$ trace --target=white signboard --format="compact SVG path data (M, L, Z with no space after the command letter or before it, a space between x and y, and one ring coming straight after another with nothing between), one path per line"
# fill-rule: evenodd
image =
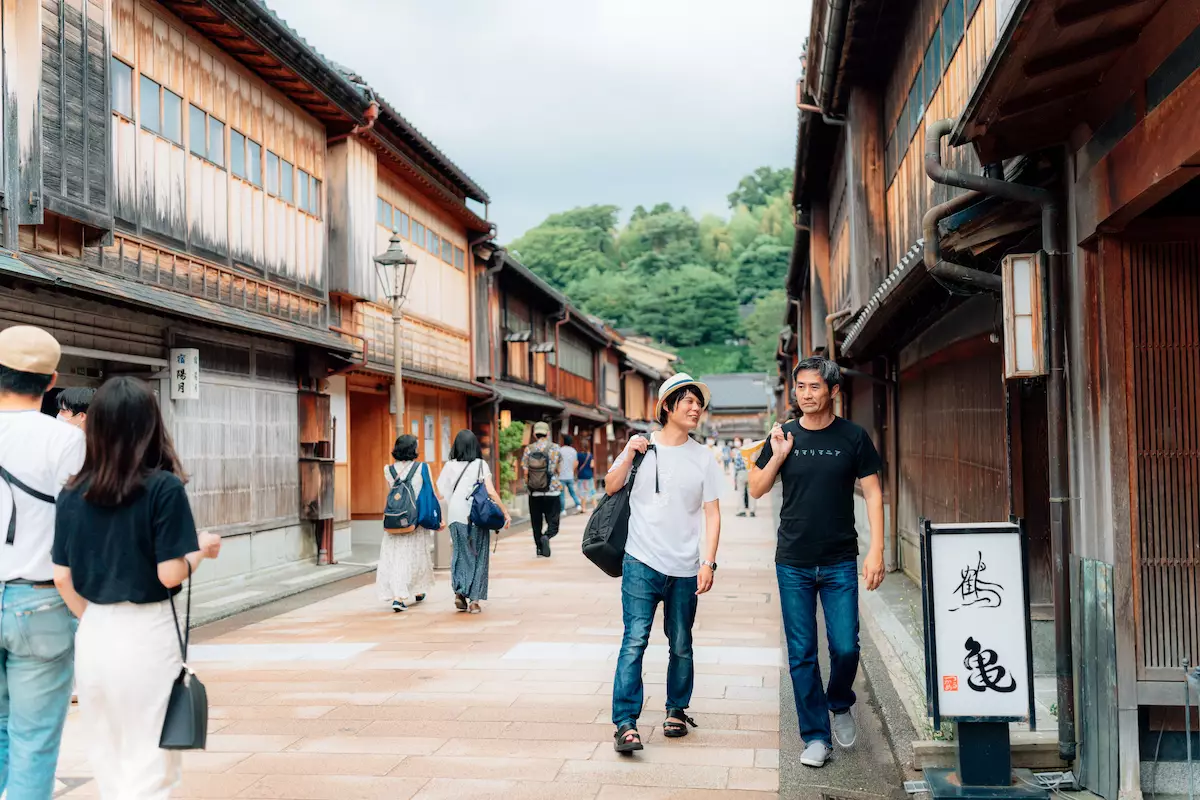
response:
M1031 675L1021 527L1011 523L986 523L965 525L927 525L925 530L927 639L932 638L929 662L931 686L936 694L935 715L945 719L1028 720L1031 707Z
M200 400L200 365L199 350L195 348L173 348L170 357L171 364L170 399L175 400Z

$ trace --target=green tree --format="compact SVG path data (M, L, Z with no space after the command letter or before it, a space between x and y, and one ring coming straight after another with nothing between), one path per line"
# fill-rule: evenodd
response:
M757 168L752 174L742 178L737 187L727 198L731 209L735 209L740 205L752 208L768 205L769 199L791 189L793 182L793 170L786 168L778 170L766 166Z
M730 279L704 266L689 264L663 276L634 300L634 325L642 332L656 339L678 346L690 346L704 344L721 344L738 336L740 324L734 286Z
M766 294L756 302L754 310L742 321L748 342L747 368L755 371L764 372L773 370L780 333L784 325L787 302L786 292L782 289L776 289Z
M647 284L641 276L636 276L627 271L611 270L606 272L592 272L584 278L569 285L565 293L585 311L602 319L617 328L632 327L637 316L631 300L647 291Z
M762 233L751 245L738 256L735 267L735 280L740 303L749 303L775 289L784 285L790 259L790 248L781 246L776 238Z
M554 214L510 244L509 248L523 264L552 284L560 288L585 277L593 271L604 271L616 266L616 249L614 241L617 207L596 205Z
M525 423L518 421L513 421L508 427L501 430L498 437L499 451L500 480L497 488L505 502L510 502L513 496L512 485L517 476L516 456L523 446Z

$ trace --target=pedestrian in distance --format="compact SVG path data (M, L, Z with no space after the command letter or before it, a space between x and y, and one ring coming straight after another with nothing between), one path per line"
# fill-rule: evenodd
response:
M735 490L737 494L739 510L735 516L742 517L748 516L756 517L757 501L749 492L749 469L745 458L739 447L735 446L732 452L732 460Z
M491 469L483 458L479 441L472 431L465 429L456 434L449 460L442 469L437 482L439 496L446 498L447 506L444 522L449 528L452 547L451 577L456 609L461 612L481 613L481 601L488 599L488 588L490 557L490 531L478 527L470 522L472 495L479 483L483 483L488 495L503 509L505 528L511 524L511 516L494 487Z
M586 513L588 509L588 504L594 500L596 491L595 487L594 472L595 460L585 440L581 445L578 456L579 460L577 475L577 486L582 503L582 509Z
M819 356L802 360L793 371L796 400L803 414L802 418L775 425L749 476L749 491L756 498L763 497L780 478L783 496L777 537L776 570L790 667L801 737L805 744L800 763L810 767L822 767L831 755L833 743L846 749L856 742L857 728L852 711L856 698L852 687L859 667L858 536L855 528L854 483L860 482L868 514L871 541L860 576L869 592L879 588L884 578L883 543L883 506L879 455L865 429L833 414L833 402L840 392L842 375L836 363ZM830 674L827 688L823 686L817 652L816 606L819 598L823 610L829 648Z
M60 344L45 330L30 326L12 326L0 332L0 536L7 530L6 543L0 547L0 675L4 700L0 705L0 788L10 800L45 800L52 796L60 743L72 691L76 620L55 586L51 556L56 516L56 496L84 464L85 439L80 429L42 413L43 396L54 386L61 354Z
M523 452L521 466L526 478L526 485L533 537L538 557L551 558L550 540L558 534L563 506L562 495L563 489L560 477L562 470L562 458L560 449L550 438L550 426L543 420L534 425L533 432L534 440Z
M575 508L578 515L584 513L585 509L577 491L577 476L579 464L579 453L574 447L574 438L569 434L563 434L560 449L560 465L559 478L564 491L560 494L561 502L561 511L564 515L566 511L566 499L568 492L573 499Z
M408 602L421 603L434 583L433 565L430 552L428 532L418 524L411 532L394 534L386 533L381 542L376 578L377 596L382 602L390 602L394 613L408 610ZM407 482L414 502L428 482L432 482L427 464L418 461L418 439L406 433L395 440L392 452L393 463L384 468L384 480L389 492L397 488L397 482Z
M57 418L82 430L86 430L86 420L90 404L97 390L87 387L74 387L63 390L57 397L58 411Z
M693 630L700 596L712 589L721 527L719 499L723 477L720 467L709 448L689 436L698 426L711 397L708 387L681 372L661 386L654 416L663 427L650 438L633 436L604 479L607 493L614 494L626 484L636 454L644 454L629 496L630 515L621 584L624 633L614 679L612 715L615 751L622 754L644 749L637 725L643 702L643 659L657 608L661 603L669 649L664 737L683 738L696 723L687 713L694 689Z
M180 752L158 748L172 687L182 670L181 637L172 599L205 559L218 557L222 540L214 533L198 533L185 490L182 466L165 427L154 391L140 379L126 376L111 379L98 390L89 411L86 457L82 468L59 496L53 553L55 583L80 622L75 641L81 718L88 732L89 756L101 799L164 800L181 778Z

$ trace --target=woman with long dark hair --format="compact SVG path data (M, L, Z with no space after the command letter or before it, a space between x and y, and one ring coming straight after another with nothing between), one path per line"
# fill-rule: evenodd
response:
M511 517L494 486L490 467L484 459L477 437L470 430L464 429L458 433L454 441L449 460L443 468L438 480L439 494L447 500L447 512L443 520L449 526L452 545L451 574L457 611L481 613L480 601L488 599L489 546L490 531L481 529L470 523L471 496L478 483L484 483L488 495L504 510L505 528L511 523Z
M55 584L80 623L76 637L76 676L81 715L89 729L90 758L101 798L166 799L180 777L180 753L158 747L172 685L183 666L170 600L204 559L219 555L220 536L197 532L184 487L184 473L163 421L156 396L147 384L133 377L117 377L102 385L89 406L86 433L87 452L82 469L59 495L53 549Z
M425 599L426 593L433 585L433 565L429 550L429 532L418 526L410 533L385 534L381 543L379 560L376 575L377 597L384 602L390 602L393 612L407 611L409 601L419 603ZM405 434L396 438L392 451L394 463L384 468L384 479L390 491L397 481L410 480L414 499L419 496L429 475L428 467L418 460L418 442L415 436Z

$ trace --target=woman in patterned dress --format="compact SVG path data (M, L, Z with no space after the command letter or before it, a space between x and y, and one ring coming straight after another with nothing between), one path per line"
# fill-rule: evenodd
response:
M434 580L429 531L418 526L414 531L404 534L385 534L381 543L379 562L376 574L377 597L384 602L391 602L392 610L398 613L407 610L410 599L415 604L423 601ZM403 480L415 468L412 479L414 497L419 496L425 481L430 480L428 466L418 460L418 443L416 437L407 434L397 437L392 452L394 463L384 468L384 479L389 491L394 483L393 473Z

